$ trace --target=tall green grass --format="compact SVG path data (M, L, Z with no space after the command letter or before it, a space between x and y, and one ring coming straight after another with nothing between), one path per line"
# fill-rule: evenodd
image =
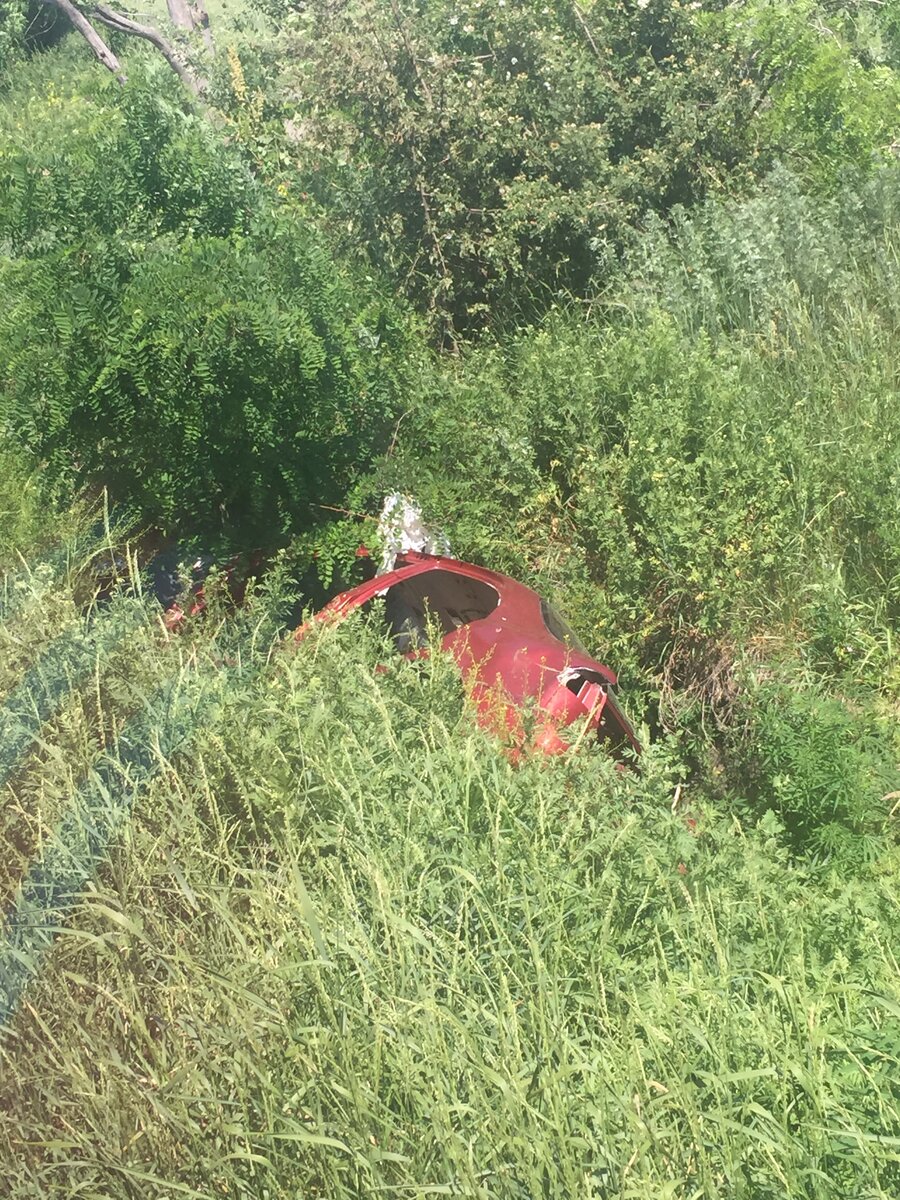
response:
M0 1041L0 1149L9 1196L357 1196L361 1195L598 1196L894 1197L900 1180L900 993L894 953L900 916L895 854L863 882L811 875L786 857L774 817L746 827L698 791L677 787L678 752L664 741L646 756L642 773L621 775L598 749L565 761L514 766L473 723L451 662L395 663L379 638L352 622L294 650L260 635L239 669L214 669L225 644L182 642L179 669L202 675L209 698L201 724L140 792L104 869L87 887ZM141 673L171 673L170 646L144 647ZM96 767L95 752L67 747L72 780ZM106 703L104 720L116 724L116 702Z
M228 621L217 607L172 638L127 571L109 605L89 606L78 557L52 546L58 519L8 483L0 519L0 727L10 768L3 789L0 960L14 1003L0 1033L0 1167L8 1196L125 1198L421 1196L894 1200L900 1192L900 851L898 847L898 560L897 289L888 176L866 197L818 212L784 180L743 208L716 207L650 232L619 294L423 373L385 468L368 484L370 500L388 483L412 487L451 533L455 550L526 577L563 602L593 650L623 670L623 694L649 745L639 770L619 773L599 748L515 767L475 723L454 665L440 654L411 665L358 619L294 645L276 634L280 578ZM63 897L27 922L31 901ZM868 223L850 236L853 211Z

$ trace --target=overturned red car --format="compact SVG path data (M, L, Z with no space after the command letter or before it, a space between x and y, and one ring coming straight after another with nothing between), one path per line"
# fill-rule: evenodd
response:
M338 620L383 598L385 620L399 651L410 659L427 654L429 620L440 628L442 648L455 657L483 725L506 737L520 750L528 746L548 754L564 752L570 745L562 731L582 717L587 719L578 737L595 736L618 758L641 751L635 733L615 699L616 674L590 656L567 625L536 592L509 577L453 558L406 550L397 556L393 569L333 598L312 620ZM299 641L309 629L309 623L296 632Z

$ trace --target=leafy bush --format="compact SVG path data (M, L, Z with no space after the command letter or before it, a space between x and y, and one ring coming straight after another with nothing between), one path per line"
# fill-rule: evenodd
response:
M752 117L761 92L745 56L732 41L718 41L698 24L688 7L665 3L593 5L490 4L443 0L426 5L278 4L286 28L286 96L297 108L288 126L298 164L325 206L327 220L408 288L450 338L547 303L563 289L584 293L608 264L624 230L646 212L689 202L754 169Z
M26 24L26 7L18 0L1 0L0 5L0 73L4 72L21 53L23 36Z
M185 521L203 527L238 526L249 536L277 532L310 515L310 503L339 501L351 477L375 454L395 405L394 376L381 365L397 329L387 308L374 306L368 313L311 234L286 212L257 221L250 237L160 239L140 255L123 283L119 277L120 256L103 245L83 249L77 267L66 255L8 267L0 281L5 307L0 323L8 371L2 417L17 439L46 461L53 477L70 485L101 478L117 499L134 504L144 517L170 527Z
M803 308L807 325L798 322L798 340L808 336L810 319L826 321L839 305L891 309L898 301L893 279L900 245L897 220L900 213L900 169L891 165L863 185L844 188L830 198L808 194L797 176L781 168L773 170L750 198L709 201L690 210L676 206L665 220L651 216L640 231L629 238L622 264L623 282L611 293L611 303L621 303L624 293L632 310L663 308L688 332L713 336L743 332L759 334L774 326L787 334L789 323Z
M735 770L745 774L733 780L737 792L747 788L757 808L771 809L785 828L793 848L845 869L878 858L888 824L888 808L882 798L898 791L900 777L889 740L870 715L862 713L849 702L823 693L821 689L770 681L752 685L742 702L745 725L738 724L740 739L735 748Z
M589 5L467 2L313 5L276 0L259 6L274 10L282 28L284 101L293 156L324 208L324 219L349 246L360 248L417 300L445 340L532 317L567 292L589 297L606 288L624 241L650 217L725 191L742 191L781 158L820 190L834 190L851 170L862 174L890 158L900 83L891 65L861 53L866 31L847 17L834 30L830 7L819 4L671 4L666 0Z
M752 4L735 18L754 42L760 68L774 80L769 102L760 118L759 139L775 146L819 189L832 190L845 181L848 171L864 173L886 157L897 134L897 114L900 103L900 78L888 61L880 34L882 29L890 36L895 16L889 11L866 21L858 4L823 5L812 0L789 4Z
M100 480L146 519L168 526L241 528L247 537L276 533L309 516L311 502L334 502L379 448L398 401L397 348L406 344L406 324L397 309L336 266L319 238L290 205L266 194L210 127L180 109L155 74L124 89L107 82L61 95L55 91L6 104L0 148L0 232L9 256L0 263L1 421L4 429L49 467L51 477L69 487Z
M156 236L171 231L222 236L245 225L259 199L251 175L238 155L223 151L220 138L210 124L185 110L179 93L162 69L135 65L134 81L125 89L107 74L81 66L67 75L44 71L40 61L33 70L20 72L15 90L0 104L0 245L6 255L32 258L56 248L70 248L89 233L100 233L137 253Z

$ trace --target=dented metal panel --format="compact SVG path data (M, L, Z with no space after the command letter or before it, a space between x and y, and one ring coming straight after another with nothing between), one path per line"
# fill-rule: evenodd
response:
M443 634L441 645L458 663L483 725L509 738L520 751L528 746L552 755L570 748L563 731L580 718L587 718L588 727L618 755L623 751L641 752L635 733L614 698L616 676L606 665L592 658L538 593L507 576L444 556L405 551L397 556L394 569L335 597L314 619L318 621L339 620L378 597L385 599L385 615L400 652L408 656L421 655L429 617L438 623ZM306 631L306 625L297 632L298 641ZM534 708L530 723L525 713Z

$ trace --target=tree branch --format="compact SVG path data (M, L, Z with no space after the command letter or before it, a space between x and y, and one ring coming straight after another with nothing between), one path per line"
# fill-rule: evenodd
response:
M198 76L179 58L171 44L159 31L152 27L143 25L124 15L109 8L104 4L93 4L90 10L92 15L103 24L116 31L149 41L161 54L186 87L198 98L206 91L206 81ZM71 0L54 0L55 3L69 4Z
M69 0L49 0L50 3L66 16L73 26L85 39L99 61L116 76L120 83L125 83L126 77L117 57L100 36L82 12Z

